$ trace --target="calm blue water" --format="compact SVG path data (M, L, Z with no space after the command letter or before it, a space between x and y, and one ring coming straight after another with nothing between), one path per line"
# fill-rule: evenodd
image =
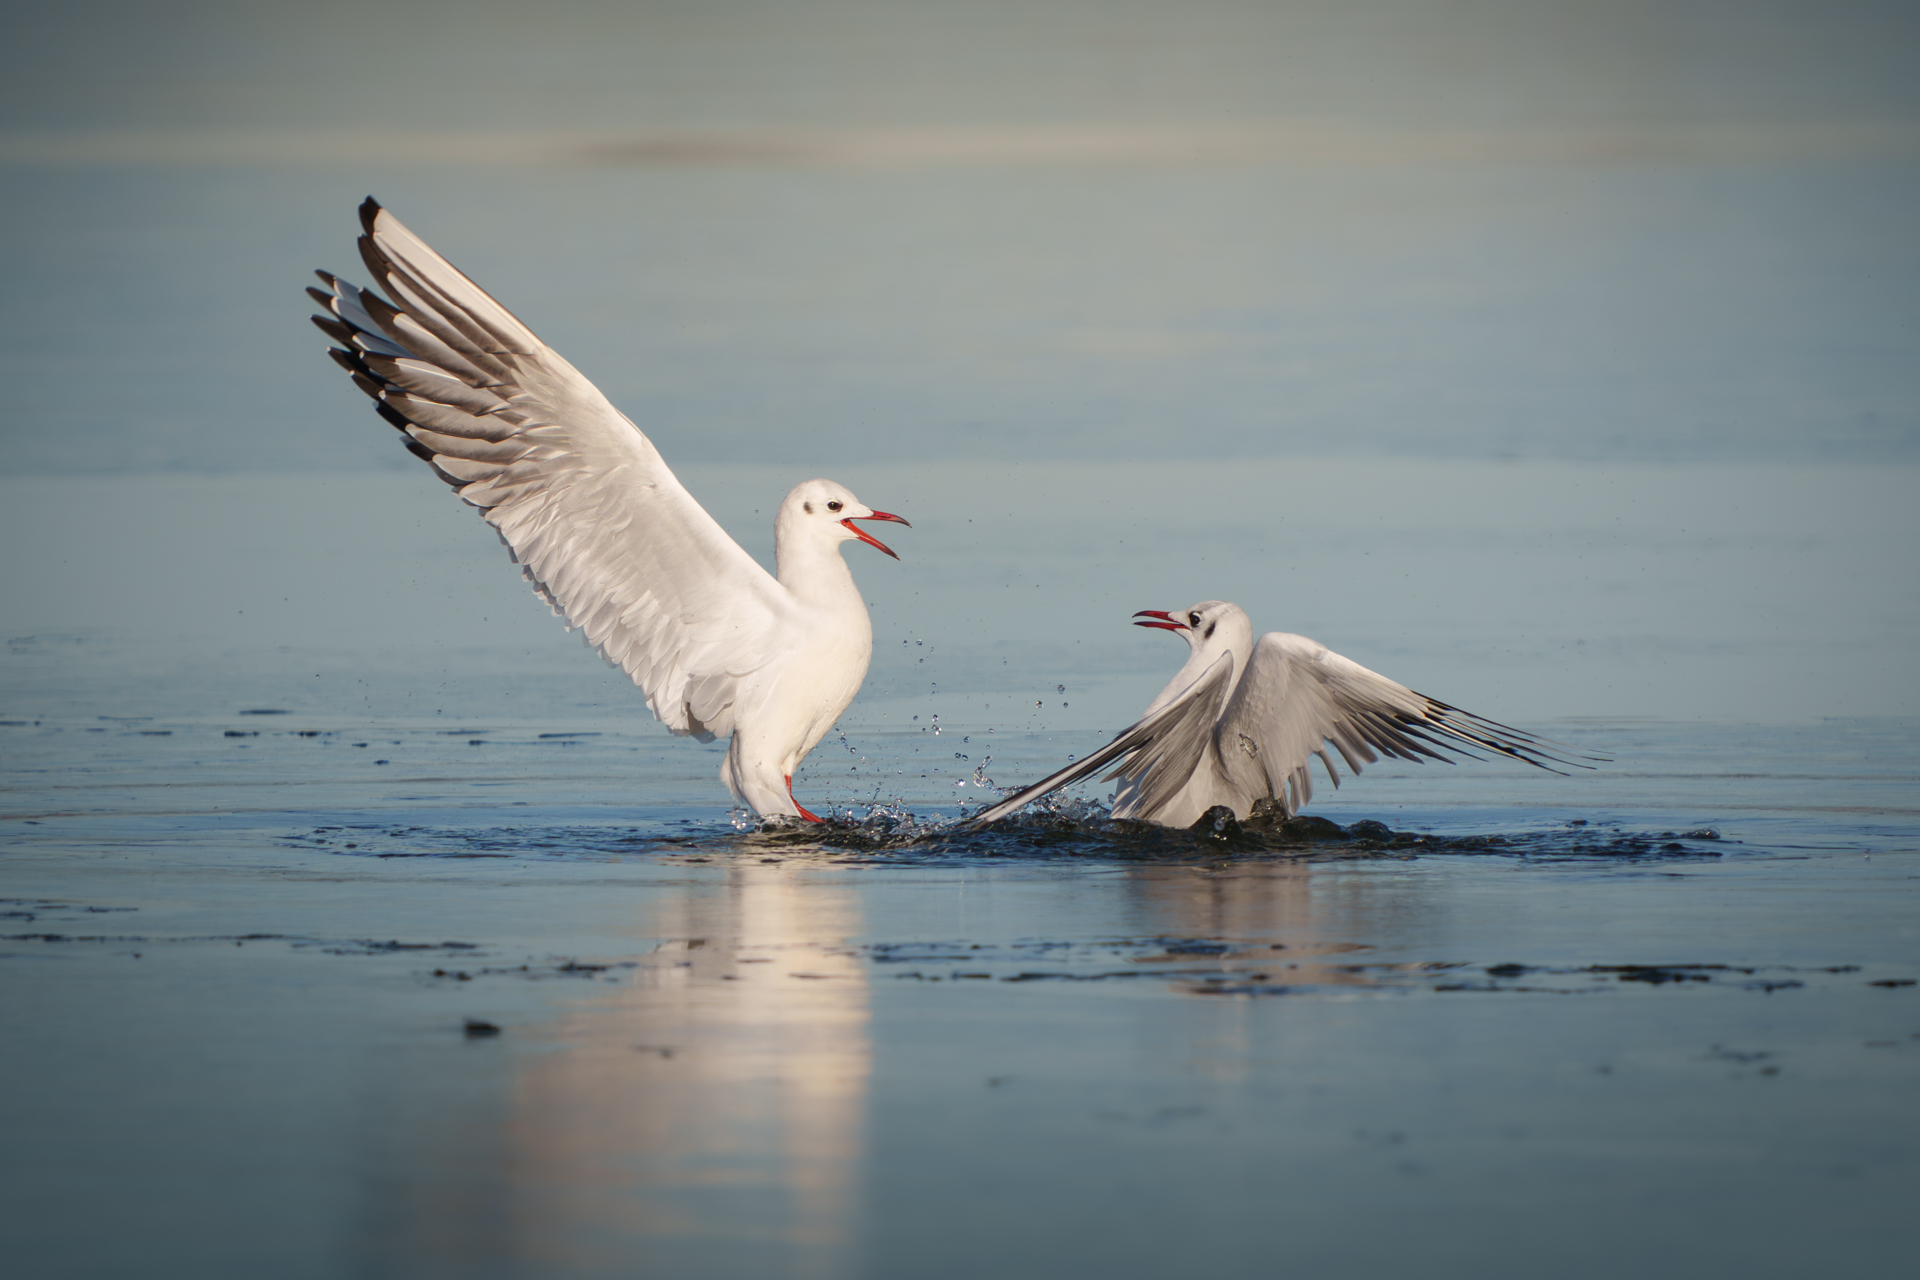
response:
M10 390L0 499L0 1087L0 1260L28 1276L1271 1276L1771 1276L1912 1270L1920 1019L1919 372L1911 15L1863 2L1843 22L1693 3L1624 18L1577 6L1205 6L1186 16L1064 3L1007 10L823 3L723 20L717 10L383 6L352 21L190 4L174 16L37 14L0 80L0 362ZM851 550L877 634L868 686L795 783L833 833L759 833L728 808L716 747L674 739L528 595L488 530L416 467L322 356L298 292L313 266L354 273L352 206L372 190L609 391L747 550L770 562L770 512L791 483L825 473L911 521L897 562ZM1571 778L1496 764L1371 768L1310 808L1341 829L1151 835L1106 824L1097 787L989 838L953 836L954 816L1097 746L1136 716L1184 652L1126 620L1213 596L1478 713L1610 759Z

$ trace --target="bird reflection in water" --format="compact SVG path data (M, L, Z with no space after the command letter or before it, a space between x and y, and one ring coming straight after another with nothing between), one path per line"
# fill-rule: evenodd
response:
M548 1023L518 1029L515 1037L562 1046L549 1054L522 1058L508 1093L501 1143L500 1220L483 1227L514 1261L488 1260L487 1273L535 1275L547 1267L570 1274L724 1259L727 1273L811 1277L849 1274L860 1199L865 1096L870 1069L869 992L863 962L842 940L860 931L860 904L850 887L806 883L805 873L779 866L740 865L708 883L667 886L636 931L665 941L632 969L608 969L613 979Z
M708 880L656 883L635 934L660 942L600 971L547 1022L514 1026L497 1091L468 1110L461 1132L411 1130L406 1141L415 1176L384 1201L383 1257L407 1257L412 1274L528 1276L668 1272L823 1277L858 1273L873 1184L866 1124L875 1042L873 976L950 981L956 939L964 938L967 975L996 979L1007 1033L1082 987L1078 980L1034 986L1027 980L1135 978L1187 1003L1205 995L1218 1017L1177 1018L1163 1001L1134 1004L1142 1030L1179 1025L1183 1034L1144 1036L1137 1060L1107 1066L1157 1077L1168 1065L1231 1090L1253 1085L1263 1056L1253 1051L1264 1001L1230 997L1394 984L1387 967L1368 964L1369 938L1421 931L1428 906L1377 877L1346 876L1338 864L1282 861L1135 866L1092 876L1080 865L1051 872L1072 883L1073 918L1060 916L1058 896L977 899L967 921L914 911L917 940L852 944L871 931L869 915L900 919L898 892L925 904L918 885L886 886L792 857L778 865L738 861ZM953 1053L1024 1059L1035 1080L1067 1067L1073 1048L1009 1042L976 1021ZM422 1187L417 1166L425 1146L442 1167Z
M1362 940L1380 923L1371 917L1384 906L1371 892L1354 899L1340 892L1341 879L1325 864L1296 861L1135 869L1126 881L1134 912L1143 927L1167 944L1157 952L1137 957L1139 963L1164 965L1183 989L1197 994L1283 987L1368 987L1376 982L1356 961L1373 947Z

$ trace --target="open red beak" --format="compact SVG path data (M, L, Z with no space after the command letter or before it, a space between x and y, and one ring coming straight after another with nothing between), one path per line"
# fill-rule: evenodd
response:
M1133 615L1135 619L1153 619L1146 621L1135 621L1132 625L1179 631L1189 630L1185 625L1173 619L1167 611L1142 610Z
M853 524L854 520L870 520L892 522L911 527L910 523L900 516L880 511L873 511L870 515L862 517L848 517L840 522L859 539L898 561L898 555L884 544Z

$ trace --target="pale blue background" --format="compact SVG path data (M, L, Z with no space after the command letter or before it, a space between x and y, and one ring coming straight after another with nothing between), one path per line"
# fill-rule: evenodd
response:
M354 272L352 205L372 190L601 383L754 554L769 557L765 514L791 482L825 472L915 521L899 565L858 558L882 643L855 725L918 712L993 724L986 704L1072 687L1043 727L1104 731L1131 717L1179 655L1123 624L1135 609L1235 598L1265 627L1302 631L1423 690L1512 722L1646 715L1770 722L1914 711L1916 463L1920 461L1920 91L1911 6L1414 4L1058 4L71 6L14 14L0 75L6 502L8 631L127 638L227 679L308 649L411 680L425 651L464 650L476 690L549 669L581 698L625 697L522 597L491 538L426 479L320 355L297 291L313 265ZM899 659L902 639L935 644L937 673Z

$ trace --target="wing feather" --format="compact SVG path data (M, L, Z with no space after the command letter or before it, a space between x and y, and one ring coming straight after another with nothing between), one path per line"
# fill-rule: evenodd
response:
M362 207L361 257L391 301L323 272L327 290L308 290L328 311L313 320L337 346L329 351L420 456L494 527L537 594L643 690L652 711L675 732L709 738L731 732L741 681L776 657L799 612L788 593L730 538L681 485L649 440L584 377L499 303L370 199Z
M1124 778L1138 786L1152 804L1178 793L1200 764L1235 668L1231 654L1224 654L1172 700L1123 731L1101 749L980 812L962 828L972 830L1005 817L1037 799L1119 762L1108 778ZM1141 812L1152 812L1149 802L1139 805Z
M1251 803L1270 798L1291 817L1312 798L1312 784L1306 765L1317 755L1337 788L1341 779L1325 749L1330 743L1355 775L1382 756L1417 762L1424 759L1448 761L1450 754L1476 758L1479 749L1557 772L1554 763L1581 767L1548 752L1540 739L1426 697L1301 636L1276 632L1261 636L1216 731L1215 742L1227 781Z

